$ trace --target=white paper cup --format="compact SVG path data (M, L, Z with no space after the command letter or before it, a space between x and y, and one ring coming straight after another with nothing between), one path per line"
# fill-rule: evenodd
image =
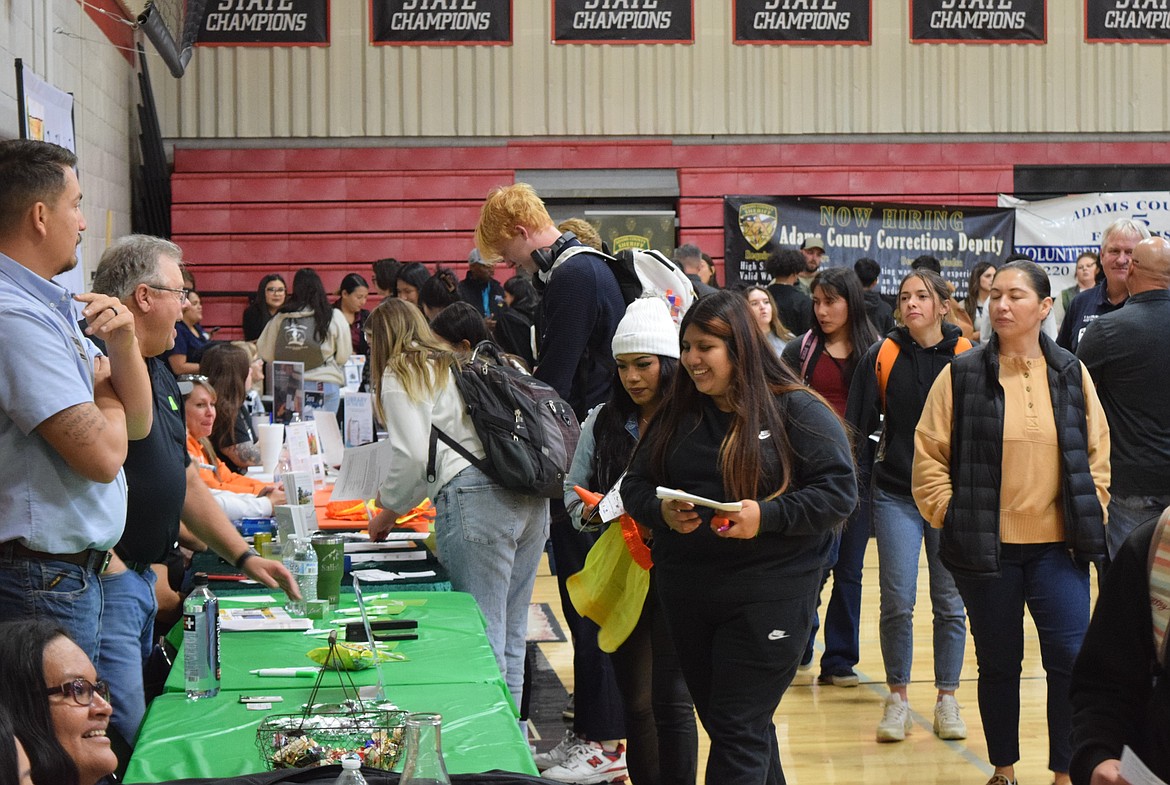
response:
M284 424L273 424L261 423L259 427L259 443L263 472L270 474L274 472L279 458L284 439Z

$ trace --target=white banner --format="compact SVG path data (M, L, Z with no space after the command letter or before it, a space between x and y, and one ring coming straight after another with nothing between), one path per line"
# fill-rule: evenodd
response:
M1099 251L1102 233L1115 220L1128 217L1147 226L1152 234L1166 234L1170 229L1170 192L1123 192L1119 193L1091 193L1031 202L1000 194L998 198L998 206L1016 208L1015 251L1027 254L1047 271L1051 280L1053 294L1059 302L1059 292L1075 284L1075 260L1082 251Z

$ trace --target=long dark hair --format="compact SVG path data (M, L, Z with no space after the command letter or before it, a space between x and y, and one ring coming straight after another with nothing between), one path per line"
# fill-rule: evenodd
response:
M422 263L416 262L411 262L400 265L395 278L395 287L394 285L395 296L397 296L397 284L399 280L404 281L414 287L421 292L423 285L429 278L430 274Z
M988 262L979 262L972 269L969 277L967 295L963 304L964 309L974 325L976 317L976 311L978 304L981 291L979 282L982 275L989 269L995 266Z
M431 329L436 335L455 347L466 339L472 348L476 347L480 342L491 339L484 317L477 308L463 301L457 301L443 309L430 323Z
M369 284L360 274L354 273L350 273L343 278L339 287L339 294L351 294L358 288L364 288L369 289ZM340 295L337 300L332 304L334 308L340 309L342 304Z
M539 303L539 295L529 279L516 275L506 281L503 285L504 291L511 295L513 299L511 308L531 316Z
M819 272L812 280L810 290L814 292L818 286L825 289L830 295L844 299L848 310L848 330L852 346L852 354L859 355L881 337L870 321L865 308L864 295L859 278L853 270L846 268L830 268ZM813 333L823 341L826 337L817 319L813 318L811 328Z
M461 301L457 292L458 280L452 270L443 266L438 266L434 274L424 281L418 292L419 307L440 311L455 303Z
M590 487L599 492L607 491L625 470L633 453L635 444L625 426L631 415L639 414L639 407L632 399L621 382L620 373L615 371L611 397L599 412L594 424L595 449L591 468ZM677 373L679 362L676 358L656 354L659 361L658 393L660 401L666 400Z
M266 320L270 318L266 301L266 289L269 283L273 281L278 281L287 288L285 280L280 274L273 273L268 274L261 278L255 294L247 306L246 311L254 312L260 315Z
M211 435L211 441L217 452L236 444L235 426L239 411L247 394L245 385L251 361L248 352L243 348L227 343L219 343L207 349L200 360L199 367L200 373L207 377L217 393L216 414Z
M39 783L62 783L66 785L77 785L79 776L76 765L57 739L49 703L45 694L44 651L56 639L69 637L63 628L52 622L31 619L0 623L0 669L5 675L0 681L0 703L21 719L20 739L30 760L33 781Z
M316 328L315 333L318 342L323 342L328 334L332 318L333 309L329 302L324 286L317 272L310 267L298 269L294 277L292 294L280 311L287 313L308 310L312 311Z
M18 782L21 774L18 767L18 759L16 749L16 737L11 715L4 704L0 704L0 782Z
M772 497L786 490L791 480L795 459L787 434L786 417L776 395L806 388L774 352L757 326L742 295L728 290L721 290L699 299L687 312L680 329L684 342L690 326L724 342L734 371L727 396L733 412L732 424L720 448L719 469L723 479L725 493L732 499ZM679 374L638 448L649 450L650 467L657 477L665 477L667 454L672 440L694 430L703 414L705 396L697 390L690 377ZM759 492L762 445L775 450L781 473L779 486ZM768 429L774 438L761 441L757 434Z

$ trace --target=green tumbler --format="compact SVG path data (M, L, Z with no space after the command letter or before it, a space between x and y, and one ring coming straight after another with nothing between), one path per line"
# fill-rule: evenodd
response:
M338 609L341 583L344 571L344 542L340 536L318 533L313 536L312 543L318 559L317 599L328 600L332 609Z

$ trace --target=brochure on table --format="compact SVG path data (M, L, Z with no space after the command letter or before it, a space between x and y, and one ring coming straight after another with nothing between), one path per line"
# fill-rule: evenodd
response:
M286 437L291 465L294 472L308 472L313 478L314 483L325 483L325 462L316 421L312 420L289 423L286 428Z
M345 424L344 441L345 447L354 447L374 442L374 425L372 396L368 393L353 392L345 394Z
M271 385L273 421L288 425L292 420L294 412L300 417L304 414L304 364L299 362L273 361L270 373Z

